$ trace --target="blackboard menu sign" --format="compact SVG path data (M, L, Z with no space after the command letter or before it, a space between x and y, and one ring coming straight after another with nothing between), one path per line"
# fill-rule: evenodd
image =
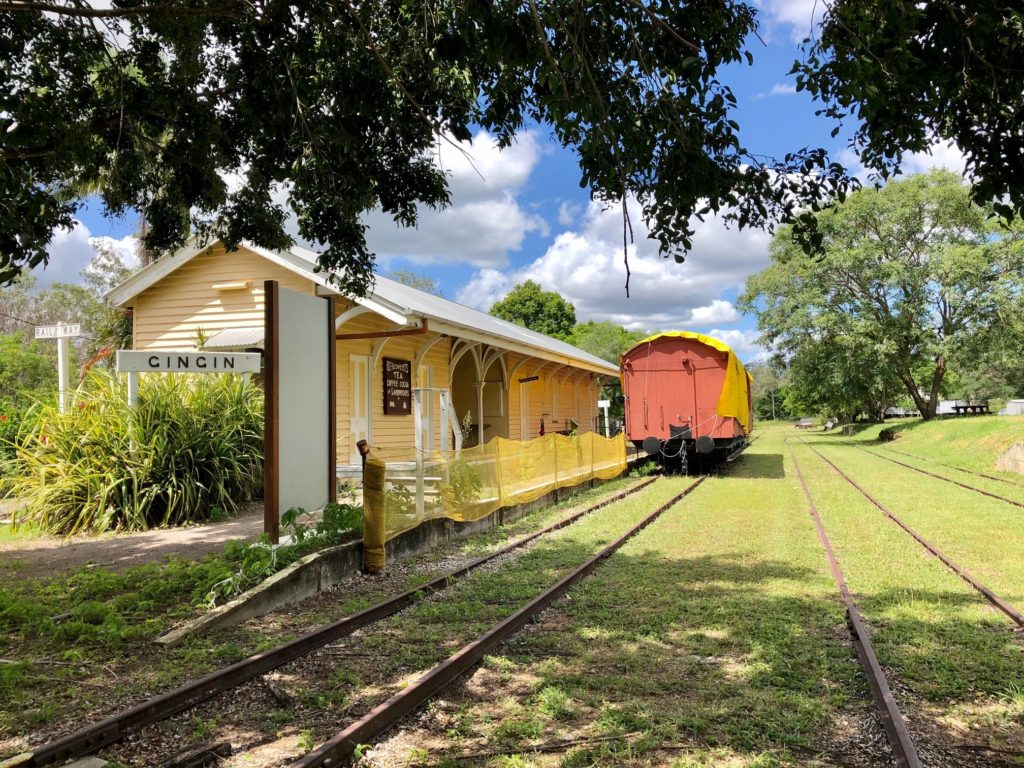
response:
M411 361L384 357L383 362L384 394L383 409L385 415L407 415L411 413Z

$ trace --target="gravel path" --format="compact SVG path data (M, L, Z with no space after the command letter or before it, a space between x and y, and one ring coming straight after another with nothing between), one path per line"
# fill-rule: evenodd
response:
M233 539L257 537L263 530L262 501L241 504L239 514L227 522L207 524L183 528L160 529L137 533L112 534L90 537L83 536L67 538L44 536L0 542L0 565L16 564L19 577L34 578L52 574L56 571L92 564L109 569L115 569L152 562L161 562L174 555L191 559L199 559L211 552L221 549L224 543Z

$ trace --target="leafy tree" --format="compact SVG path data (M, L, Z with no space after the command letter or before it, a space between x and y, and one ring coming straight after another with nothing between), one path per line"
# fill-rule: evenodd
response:
M43 396L56 387L57 374L55 345L28 339L24 333L0 335L0 402L23 404L38 396Z
M791 416L786 405L786 395L788 388L787 375L779 370L775 365L765 362L754 362L745 366L753 380L752 391L753 408L758 419L766 420L785 419Z
M789 383L785 390L785 409L794 416L813 414L836 417L843 422L854 422L862 415L878 422L883 419L885 409L896 401L905 392L900 381L889 367L878 365L874 347L861 336L837 333L805 339L790 362L788 373Z
M614 364L618 365L622 354L647 335L645 331L630 331L609 321L596 322L591 320L576 325L566 340L574 346Z
M820 259L806 259L787 230L778 232L771 244L771 266L749 280L740 305L757 313L763 337L799 365L804 354L825 355L821 365L832 365L837 355L818 347L850 340L841 359L847 372L859 365L888 369L898 378L924 418L933 417L950 360L975 344L997 325L1002 314L1019 298L1024 267L1024 228L991 216L992 210L972 203L969 190L957 175L937 171L888 184L884 189L854 192L844 203L817 215L825 249ZM828 376L833 370L819 367L819 376Z
M576 324L575 307L553 291L544 291L539 284L530 279L513 288L506 296L491 307L490 314L538 332L563 340L568 339Z
M1024 202L1024 134L1019 130L1024 114L1024 90L1020 85L1021 63L1024 59L1024 14L1019 3L951 0L835 0L821 4L825 11L821 27L805 44L805 58L794 65L798 89L806 89L825 104L823 111L843 123L854 121L857 128L850 143L866 166L885 177L898 165L903 153L925 151L936 138L955 142L966 155L968 170L975 181L974 198L982 206L995 199L994 208L1005 216Z
M10 280L24 268L44 263L54 227L69 227L84 195L97 192L112 215L137 210L145 220L144 246L155 254L179 246L192 234L219 236L231 247L244 238L274 249L291 243L284 222L293 214L301 237L324 246L320 260L352 293L366 292L374 260L365 243L363 213L378 208L405 225L415 225L419 205L442 206L449 202L447 179L432 157L439 141L466 140L477 125L508 145L525 125L539 123L578 157L581 184L605 202L636 198L663 253L681 260L694 232L691 218L718 210L740 226L760 226L827 199L851 183L822 150L798 149L781 159L767 159L744 148L733 115L736 99L720 73L754 58L747 46L757 28L754 4L729 0L683 3L613 0L494 3L424 0L329 1L161 0L140 3L118 0L111 9L68 0L0 0L0 280Z
M649 334L641 331L630 331L609 321L596 322L591 320L576 325L567 341L580 349L617 365L620 363L621 355ZM610 379L601 388L600 399L610 400L609 419L612 423L624 419L624 400L620 379Z
M438 280L425 274L404 270L397 270L389 273L387 277L400 283L440 297L444 297L444 293L441 288Z

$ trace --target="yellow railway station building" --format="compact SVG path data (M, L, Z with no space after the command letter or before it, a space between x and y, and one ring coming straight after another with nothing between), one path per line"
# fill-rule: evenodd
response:
M465 446L482 445L497 437L525 442L546 433L584 433L597 429L599 391L603 381L618 377L618 367L568 344L379 275L366 298L344 297L324 272L315 272L317 254L299 247L277 252L245 243L230 252L217 242L203 246L190 245L149 265L108 293L110 304L132 311L135 350L257 351L263 349L265 281L275 280L281 288L313 296L335 297L335 403L337 476L358 475L361 464L357 442L364 439L376 449L408 450L415 445L428 452L456 443L455 426L470 425ZM412 390L420 390L422 406L418 424L407 400L387 401L388 373L392 368L409 377Z

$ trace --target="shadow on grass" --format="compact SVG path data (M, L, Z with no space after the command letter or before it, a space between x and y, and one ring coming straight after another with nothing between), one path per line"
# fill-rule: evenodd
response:
M746 452L742 454L735 474L740 477L754 479L780 479L785 478L784 461L782 453L771 454Z
M820 575L785 562L738 556L672 560L648 555L618 556L573 592L573 599L559 609L570 622L548 619L556 629L531 634L522 645L534 660L550 655L551 661L541 665L543 685L556 686L597 714L594 725L609 732L645 731L649 750L660 744L694 744L694 750L718 748L752 757L781 750L793 759L819 753L846 765L852 754L865 758L856 765L886 764L887 753L860 666L856 664L839 601ZM912 601L895 591L864 599L862 608L873 628L879 661L896 676L897 690L948 705L984 697L999 698L1024 672L1020 645L1007 627L973 621L962 615L970 598L959 593L915 592ZM948 733L948 725L933 719L924 731ZM916 737L927 716L914 707ZM614 745L590 757L615 760ZM905 693L898 696L905 712L909 702Z

